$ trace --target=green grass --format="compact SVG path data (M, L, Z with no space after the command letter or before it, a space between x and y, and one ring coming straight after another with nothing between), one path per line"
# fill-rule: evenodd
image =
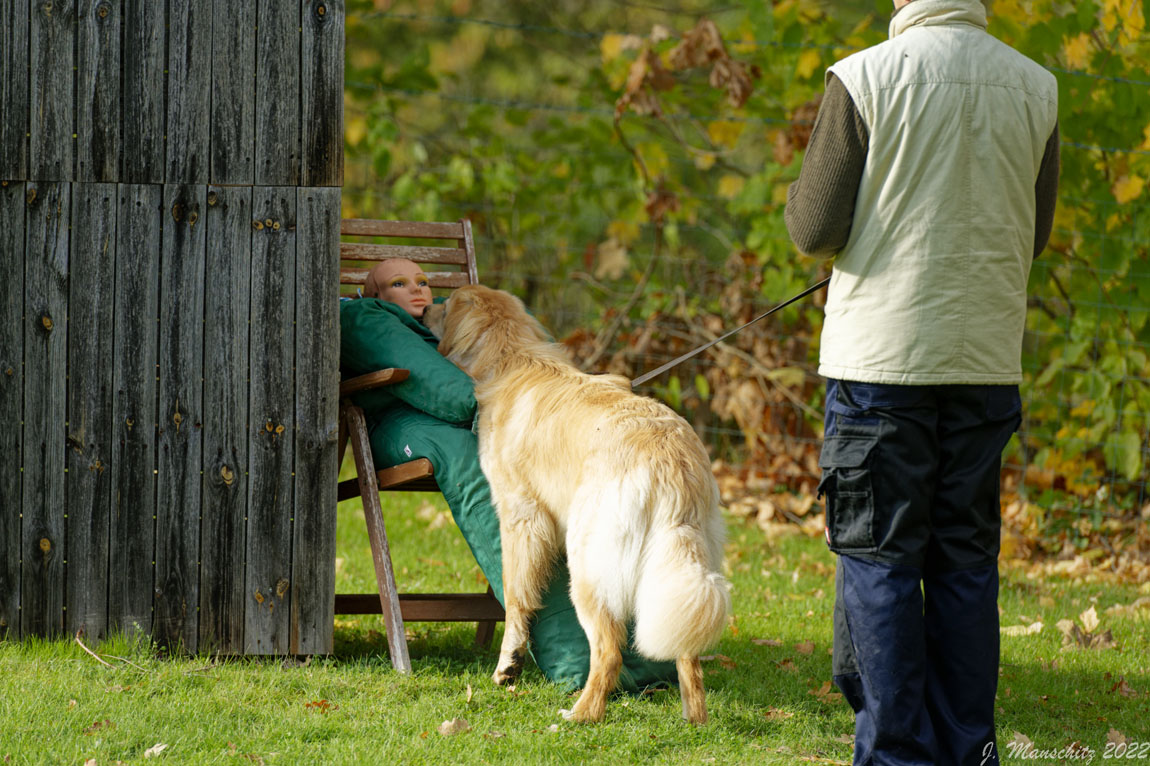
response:
M821 541L797 535L771 535L737 524L731 527L727 566L734 586L735 616L713 658L705 663L711 722L701 729L681 722L677 690L613 698L601 725L574 725L556 717L573 700L529 666L513 691L491 685L500 630L492 647L473 647L474 625L410 624L409 640L415 673L401 678L390 667L380 617L337 618L334 656L300 664L280 658L248 658L216 662L211 657L158 658L148 644L119 637L94 648L112 667L104 666L71 640L0 643L0 762L77 764L146 763L532 763L757 763L850 762L852 717L847 705L829 689L833 559ZM1038 748L1055 749L1076 741L1102 754L1111 728L1142 742L1150 733L1150 610L1106 611L1148 594L1133 586L1033 580L1011 570L1004 578L1001 600L1003 626L1041 620L1047 626L1035 635L1004 636L998 702L1000 747L1022 732ZM442 504L427 504L427 495L397 497L403 507L388 527L403 590L483 590L482 577ZM353 502L340 507L338 590L366 592L374 583L361 512ZM1118 648L1063 651L1056 621L1074 617L1093 605ZM451 737L436 732L443 720L465 718L471 729ZM156 743L168 746L157 758L144 758Z

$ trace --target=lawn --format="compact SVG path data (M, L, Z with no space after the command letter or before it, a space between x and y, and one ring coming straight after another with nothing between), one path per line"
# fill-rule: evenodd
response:
M734 589L735 614L719 646L705 663L710 723L693 728L680 720L677 690L613 697L602 725L577 725L560 720L556 710L571 706L571 696L546 682L531 664L512 690L491 684L500 630L492 647L475 648L473 625L415 624L407 626L415 674L404 678L391 671L380 617L337 617L334 656L301 662L294 658L162 657L145 642L118 638L92 648L102 662L71 640L0 643L0 758L5 763L85 764L144 763L557 763L850 763L853 723L849 708L829 684L834 561L821 540L782 526L763 529L732 519L726 560ZM1099 762L1105 754L1149 754L1132 746L1150 736L1150 589L1111 583L1028 577L1024 568L1004 570L1002 594L1002 666L998 698L999 743L1006 761L1063 762L1068 745L1090 748ZM425 494L393 497L398 507L388 529L403 590L482 590L482 577L444 506ZM337 579L339 592L367 592L374 583L361 510L353 501L340 507ZM1058 621L1070 619L1079 626L1077 643L1066 650ZM456 721L457 733L439 733L445 721Z

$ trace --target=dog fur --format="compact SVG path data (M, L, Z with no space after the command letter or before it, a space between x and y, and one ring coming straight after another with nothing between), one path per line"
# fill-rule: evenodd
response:
M625 377L588 375L576 369L513 295L481 286L459 287L445 303L430 307L423 321L441 340L439 350L473 378L479 410L479 456L500 519L506 625L494 682L501 685L518 677L525 657L530 619L538 608L554 561L565 546L571 578L571 597L592 649L588 681L572 710L560 712L569 720L600 721L618 677L627 625L633 621L635 648L651 660L676 660L685 719L703 724L707 717L699 655L718 640L731 609L728 583L720 573L724 535L717 488L703 444L686 421L661 402L633 394Z

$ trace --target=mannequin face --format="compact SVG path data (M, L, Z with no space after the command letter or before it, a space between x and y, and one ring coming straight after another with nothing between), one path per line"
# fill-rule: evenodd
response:
M413 317L420 318L432 299L428 278L417 264L405 259L393 259L381 263L372 270L367 279L364 292L365 297L373 297L397 304Z

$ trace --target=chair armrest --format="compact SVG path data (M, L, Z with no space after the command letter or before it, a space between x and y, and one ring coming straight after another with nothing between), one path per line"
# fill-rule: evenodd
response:
M411 371L401 368L388 368L347 379L340 383L340 396L343 397L364 391L401 382L409 377Z

